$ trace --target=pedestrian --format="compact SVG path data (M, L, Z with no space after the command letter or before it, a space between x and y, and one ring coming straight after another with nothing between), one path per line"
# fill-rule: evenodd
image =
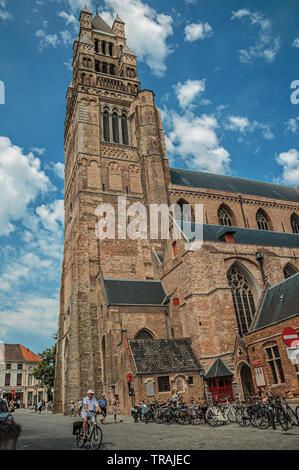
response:
M70 416L72 417L76 416L75 413L75 405L73 400L71 400L70 405L71 405L70 409L71 413Z
M38 406L36 402L34 406L35 413L37 413L38 409Z
M82 400L78 399L78 404L77 402L78 409L78 413L79 417L81 415L82 405Z
M39 414L41 414L43 406L43 403L41 399L38 404L38 408Z
M45 403L45 407L46 413L48 413L49 403L47 400Z
M116 394L114 398L113 407L113 408L114 423L116 423L116 417L118 416L120 422L122 422L122 419L120 407L120 402L118 394Z
M107 408L107 401L104 394L103 394L100 399L99 401L99 405L102 411L102 416L101 420L102 424L106 424Z

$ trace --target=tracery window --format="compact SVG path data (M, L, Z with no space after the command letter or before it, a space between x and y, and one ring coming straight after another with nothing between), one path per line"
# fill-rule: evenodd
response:
M228 282L231 289L233 301L239 332L241 336L247 333L251 325L256 309L252 290L248 281L237 265L233 265L229 270L227 274Z
M129 144L128 131L128 127L127 118L125 114L122 114L121 121L122 128L122 132L123 144L127 145Z
M256 219L257 225L259 230L269 230L269 220L267 216L263 210L261 209L259 209L256 214Z
M224 225L231 226L233 225L232 220L232 216L230 211L228 207L224 204L222 204L218 209L218 219L219 225Z
M141 340L152 340L153 338L153 336L145 329L141 330L136 336L135 339L139 340L143 339Z
M113 136L113 140L115 143L119 143L119 120L118 115L115 111L112 116L112 120Z
M103 112L103 128L104 140L107 142L111 141L110 140L109 121L109 114L107 110Z
M299 216L297 214L293 214L291 217L291 224L293 232L293 233L298 234L299 234Z

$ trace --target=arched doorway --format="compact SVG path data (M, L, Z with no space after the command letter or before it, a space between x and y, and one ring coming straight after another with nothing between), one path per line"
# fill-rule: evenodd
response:
M254 396L254 385L252 377L251 370L248 364L244 362L240 363L239 373L241 389L242 390L240 390L243 396L240 397L241 399L246 400L253 396Z

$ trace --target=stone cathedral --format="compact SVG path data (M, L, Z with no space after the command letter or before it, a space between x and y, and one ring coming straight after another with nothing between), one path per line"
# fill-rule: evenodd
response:
M110 404L115 394L119 395L123 411L129 411L133 399L169 398L173 389L179 390L188 399L228 397L232 400L249 397L262 382L256 367L262 368L265 384L270 387L283 387L285 382L295 393L298 383L285 364L285 356L267 332L268 325L282 320L270 318L268 293L277 286L285 288L285 299L294 298L289 280L296 278L299 268L299 190L295 188L196 171L169 168L162 123L153 91L142 89L138 76L136 56L126 43L125 22L117 15L111 28L97 13L94 17L86 6L80 13L80 33L73 45L73 78L66 95L65 141L65 227L55 381L54 412L68 412L71 401L84 397L89 388L94 389L97 397L104 392ZM203 204L203 246L197 251L186 248L186 236L180 240L165 240L97 239L95 231L97 222L96 209L101 203L110 203L117 210L118 196L126 196L127 204L139 202L147 207L151 204ZM257 358L250 339L252 332L262 341Z

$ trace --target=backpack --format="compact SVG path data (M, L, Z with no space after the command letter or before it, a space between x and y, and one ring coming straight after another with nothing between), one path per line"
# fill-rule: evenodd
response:
M77 421L73 423L73 433L71 434L76 435L80 434L81 429L83 425L83 421Z

